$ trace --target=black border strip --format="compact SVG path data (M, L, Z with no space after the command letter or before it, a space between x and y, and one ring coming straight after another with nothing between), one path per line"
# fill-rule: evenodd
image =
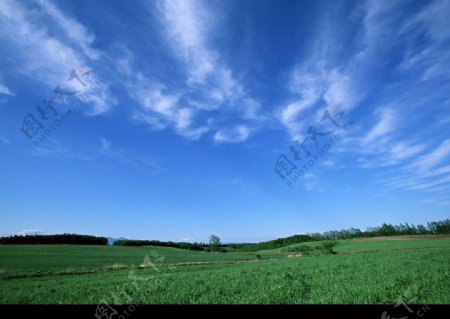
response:
M296 318L357 318L396 319L404 317L411 319L447 318L450 311L450 305L442 305L430 304L428 310L420 316L415 313L410 313L405 309L400 307L395 309L390 303L385 305L134 305L135 309L127 316L124 312L132 305L114 305L114 309L119 313L110 316L106 315L100 319L128 319L147 318L157 316L165 317L178 314L184 317L191 315L199 316L203 313L210 318L212 314L217 313L223 316L232 315L248 315L253 318L257 315L267 315L273 312L276 317L292 314ZM46 318L85 318L96 319L95 312L98 305L0 305L0 312L3 318L7 317ZM414 309L419 309L424 305L408 305ZM389 317L382 317L385 311Z

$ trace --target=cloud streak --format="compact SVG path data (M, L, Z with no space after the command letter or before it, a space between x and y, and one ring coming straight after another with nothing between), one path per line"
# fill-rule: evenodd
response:
M64 16L62 12L50 2L39 1L40 10L31 10L27 3L5 0L0 3L0 35L4 40L10 51L16 52L15 57L17 64L16 71L30 80L46 86L52 90L58 85L62 85L70 90L79 89L74 81L68 83L67 78L71 71L77 65L84 65L88 68L92 68L91 58L98 58L98 52L91 47L94 37L88 34L85 28L74 20ZM96 96L91 96L88 101L92 108L85 113L89 115L97 115L108 111L115 101L110 95L107 85L103 84ZM49 31L55 24L64 30L67 35L67 39L59 38L54 35L50 35ZM43 15L52 17L53 24L43 24Z
M176 133L190 140L196 140L208 133L212 133L214 142L244 142L249 135L249 126L253 126L252 122L258 124L265 119L260 111L261 107L258 101L247 93L242 83L236 79L232 71L223 60L221 54L211 43L212 33L217 30L215 13L208 7L208 3L203 1L159 1L148 7L150 13L157 9L159 20L161 36L165 41L175 63L181 67L176 71L180 74L179 85L171 85L163 83L143 70L137 73L133 64L134 57L131 52L127 51L127 56L119 62L122 74L126 76L124 82L130 96L139 103L140 108L134 111L133 119L139 122L147 124L154 130L171 129ZM237 128L224 123L226 118L231 119L239 119L247 121L245 128L241 127Z
M13 96L15 95L9 88L4 85L0 84L0 94L9 95L9 96Z
M217 131L214 136L214 141L218 143L236 143L244 141L248 138L250 134L250 130L247 126L243 125L239 125L239 126L226 130L222 129Z

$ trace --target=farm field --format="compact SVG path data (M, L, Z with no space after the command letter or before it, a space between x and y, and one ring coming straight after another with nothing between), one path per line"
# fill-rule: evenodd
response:
M322 303L345 304L361 304L376 303L395 304L400 296L409 295L419 304L450 303L450 236L430 236L423 238L404 240L393 239L365 240L340 240L333 248L335 254L322 254L311 256L291 253L299 251L299 245L314 247L322 243L312 242L287 246L279 249L246 253L238 252L216 253L202 252L163 247L127 247L48 245L0 245L0 303L5 304L33 303L38 304L98 304L102 299L111 304L125 303L168 304L201 304L205 303L226 304L242 303L247 304L277 304L281 303L310 304ZM147 265L150 259L152 266Z
M191 251L167 247L154 247L150 246L142 247L100 246L66 245L0 245L0 268L3 275L8 274L34 272L57 271L66 269L70 269L75 271L92 270L111 267L115 265L129 266L141 264L145 255L157 254L162 257L159 261L166 264L171 264L183 262L206 262L221 261L246 260L255 259L256 253L211 253L199 251Z

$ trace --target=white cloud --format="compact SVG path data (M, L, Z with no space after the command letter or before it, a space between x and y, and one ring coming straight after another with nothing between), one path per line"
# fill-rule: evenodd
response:
M385 180L380 181L390 187L399 188L406 188L411 186L415 186L421 184L425 182L430 182L434 176L436 177L450 173L450 165L446 165L426 171L419 171L410 167L407 167L407 172L410 172L405 175L398 176L389 178Z
M335 107L342 111L347 111L353 109L360 98L356 92L350 76L344 72L340 72L336 68L324 66L324 62L320 60L315 62L314 59L304 63L304 66L297 66L292 73L288 86L291 96L287 103L281 107L278 117L283 125L287 128L292 139L296 140L302 136L306 121L312 122L316 121L308 115L311 115L308 111L324 104L328 107Z
M16 57L23 61L22 67L19 71L25 75L28 74L38 80L43 80L53 86L60 82L66 80L71 68L75 64L81 64L82 61L75 51L58 40L49 36L46 27L33 23L39 14L35 11L27 10L22 2L8 1L2 1L0 4L0 15L3 21L0 25L0 31L13 47L16 52Z
M208 124L201 124L195 123L195 118L199 113L209 112L220 109L222 116L229 117L237 115L239 118L254 121L261 121L265 119L261 114L261 107L258 101L247 93L242 84L235 76L230 68L222 60L221 54L211 44L211 38L215 30L220 30L217 26L217 19L207 2L197 1L163 1L158 2L162 32L177 61L183 65L186 76L184 80L184 87L178 87L174 92L164 96L147 89L142 90L143 94L153 101L151 109L159 115L150 117L150 123L159 127L164 126L171 126L179 134L192 139L196 139L212 129ZM161 92L161 88L157 88L157 92ZM222 131L217 136L222 136ZM154 101L159 98L159 102Z
M260 112L261 106L257 100L248 95L243 86L235 77L233 73L221 59L220 54L211 45L210 38L217 20L205 1L158 1L156 6L158 10L162 34L167 40L169 46L177 63L183 66L177 85L162 84L155 76L148 75L143 71L136 72L134 65L134 55L125 47L125 57L117 58L116 65L122 75L121 82L128 92L129 96L139 103L139 108L131 115L134 120L148 124L154 130L171 129L179 135L192 140L198 139L210 131L216 131L217 141L243 141L247 138L249 130L243 127L229 128L223 126L223 118L230 118L237 115L241 119L252 121L262 121L266 118ZM221 117L219 121L214 121L217 116Z
M440 146L439 146L431 152L420 157L409 167L412 169L416 169L420 171L425 171L440 163L443 160L449 156L450 152L450 139L447 139L442 142Z
M332 70L327 77L328 82L328 86L322 98L328 103L326 104L336 106L340 110L347 111L352 109L355 105L359 99L359 98L353 86L354 86L349 75L337 72L336 70Z
M235 79L231 71L225 64L220 61L221 56L219 52L215 50L208 44L210 35L215 28L215 21L214 14L206 8L205 3L201 1L164 0L159 2L159 6L161 14L161 22L169 43L176 57L183 62L187 73L187 85L199 92L211 102L213 102L217 107L227 99L232 100L246 97L243 89L239 82ZM211 108L211 104L206 107Z
M156 115L152 114L148 114L143 112L136 112L132 115L132 119L136 121L136 122L148 124L153 130L160 130L165 129L167 125Z
M89 109L85 110L84 114L91 116L99 115L109 111L113 105L117 104L117 99L110 95L108 87L102 84L96 91L90 93L87 99L82 103L90 105Z
M376 125L367 133L365 137L362 138L362 142L365 144L369 144L375 140L385 136L389 133L393 131L396 122L394 109L388 108L376 109L378 110L374 113L379 115L380 119Z
M232 129L222 129L217 131L214 136L214 141L220 143L235 143L244 141L248 138L250 134L250 130L247 126L243 125L240 125Z
M417 23L422 24L428 35L433 39L437 41L442 41L447 40L450 36L450 31L448 27L448 18L450 14L450 2L443 0L439 0L430 3L418 14L416 18L412 23Z
M9 96L13 96L16 95L12 92L11 92L9 88L4 85L0 84L0 94L9 95Z
M215 71L218 54L208 49L205 37L208 31L207 24L211 25L211 18L199 1L169 0L171 1L160 1L159 3L165 28L174 50L179 56L188 65L189 83L204 83L205 79Z
M195 140L199 139L202 135L209 131L209 126L203 126L195 128L192 127L194 115L195 112L191 109L187 108L180 108L176 113L174 119L176 130L179 134L184 136L190 139Z
M399 20L398 13L401 9L397 8L402 5L402 1L382 1L372 0L361 3L364 14L363 27L364 25L363 35L361 43L361 50L356 57L359 62L376 58L376 54L389 48L392 44L396 37L396 33L391 30L395 30L399 27L394 25Z
M149 109L162 115L169 116L173 115L176 105L178 101L178 97L172 95L168 95L162 94L160 90L156 90L158 91L153 91L148 94L145 98L145 108Z
M412 39L420 39L423 48L418 48L415 44L408 48L402 61L398 69L404 71L410 70L419 71L422 73L421 81L427 81L440 77L449 78L448 72L446 72L447 66L450 62L450 54L445 44L450 38L450 32L448 26L448 17L450 14L450 2L445 1L431 1L425 6L412 18L406 21L398 31L399 35L406 37L409 43L417 43Z
M399 142L395 144L389 149L390 154L394 160L403 160L411 157L420 153L425 147L426 146L422 144L418 145L412 145L408 143L404 142Z
M98 59L100 56L100 52L92 48L91 46L95 38L93 34L88 33L87 29L83 25L72 19L66 16L55 6L51 2L47 1L40 0L39 3L42 8L45 9L46 13L52 17L55 21L66 33L70 39L81 47L83 51L89 58L94 59Z
M448 184L450 181L450 175L447 176L430 182L421 183L417 183L417 184L405 187L406 189L415 190L421 190L433 187L444 184Z
M283 106L280 112L280 121L286 126L292 138L297 139L304 126L304 121L299 121L299 116L305 111L313 107L318 101L323 91L323 77L319 70L317 73L306 70L302 68L298 68L292 73L289 88L295 99Z
M33 229L29 230L24 230L20 231L17 235L25 236L26 235L43 235L44 233L44 232L38 229Z
M163 85L155 81L151 81L139 72L133 75L133 68L128 60L127 62L122 61L122 70L127 77L124 83L131 97L137 101L141 107L133 115L133 119L148 124L153 130L161 130L170 127L180 135L192 140L198 139L204 134L209 131L208 125L195 126L194 119L197 112L195 109L184 106L180 100L180 93L172 93Z
M382 103L385 98L389 101L387 107L377 108L375 122L371 123L366 133L361 134L357 129L353 133L354 138L346 138L340 146L349 153L353 153L362 167L384 167L389 172L395 172L397 180L382 181L392 187L407 188L418 190L434 190L447 183L447 170L443 167L439 167L447 157L448 147L447 142L428 154L422 154L429 146L428 142L423 142L419 139L424 137L424 133L415 131L411 140L401 139L405 129L412 127L413 106L424 106L426 97L421 98L418 93L399 99L398 89L406 83L408 88L413 87L410 83L416 79L416 75L423 73L422 80L434 79L438 76L448 76L447 67L450 61L450 55L447 51L449 32L446 27L450 8L448 2L436 1L414 9L420 11L411 23L411 15L403 14L400 9L405 3L401 1L374 1L362 2L354 12L354 17L363 17L363 28L352 43L343 60L336 59L336 43L328 21L322 25L319 35L315 38L311 56L307 61L295 68L287 85L291 95L283 105L278 117L280 121L288 130L292 139L300 139L305 132L305 126L315 122L321 108L336 105L338 109L347 111L353 109L363 98L366 93L376 88L380 94L376 103ZM399 56L405 56L397 71L415 73L398 82L385 87L373 75L378 75L386 61L381 60L395 48ZM364 106L370 110L370 99ZM408 121L403 121L404 115L409 115ZM336 25L336 30L340 30L341 25ZM392 100L392 91L397 97ZM422 45L417 48L418 39ZM441 119L441 123L445 123L447 119ZM403 43L400 50L398 43ZM391 171L391 166L396 168Z
M67 18L51 3L41 2L41 10L29 9L29 3L5 0L0 3L0 33L5 45L9 46L9 51L14 52L16 61L20 67L16 69L19 74L37 83L47 85L52 91L57 85L61 85L69 91L79 89L81 85L73 81L67 81L71 71L79 65L84 65L87 69L91 69L89 60L95 50L89 47L94 38L88 35L84 27L80 24L71 19ZM90 96L87 101L92 109L86 111L86 115L97 115L108 111L115 101L110 95L107 87L104 83L99 90ZM55 22L67 32L71 43L50 34L48 30L53 24L48 25L41 23L43 14L48 14L53 17ZM83 50L78 50L79 46Z
M419 157L410 164L403 167L400 175L388 179L381 182L390 187L408 190L416 190L430 191L435 193L448 191L450 172L450 165L448 165L437 167L450 153L450 140L445 140L436 148L430 152ZM419 148L423 149L423 145Z

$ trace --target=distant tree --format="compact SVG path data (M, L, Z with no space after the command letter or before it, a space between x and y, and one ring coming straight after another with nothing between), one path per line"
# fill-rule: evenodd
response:
M422 225L418 225L417 227L417 231L419 235L423 235L428 233L427 232L426 227Z
M429 222L426 226L422 225L409 225L408 223L396 225L384 223L380 226L376 227L367 227L365 231L355 228L336 230L331 230L320 233L317 232L304 235L296 235L284 238L280 238L264 242L256 243L249 243L235 244L230 246L235 250L240 251L256 251L268 249L274 249L298 243L314 241L320 241L327 240L331 241L339 239L346 239L366 237L391 236L406 235L448 234L450 234L450 218L435 222Z
M220 251L220 245L221 247L220 239L217 235L213 234L209 236L209 244L212 252L213 251Z
M166 242L155 240L118 240L113 243L114 246L154 246L169 247L185 249L202 251L208 245L203 243L192 243L182 242L178 243L170 241Z
M450 233L450 219L446 219L446 220L436 222L435 224L436 226L436 233L439 234L446 234Z
M436 234L437 230L437 223L435 222L428 222L427 225L427 227L430 233L432 234Z
M0 238L0 244L60 244L88 245L107 245L107 237L99 237L87 235L71 234L56 234L54 235L31 235L19 236L17 235L8 237L4 237Z

